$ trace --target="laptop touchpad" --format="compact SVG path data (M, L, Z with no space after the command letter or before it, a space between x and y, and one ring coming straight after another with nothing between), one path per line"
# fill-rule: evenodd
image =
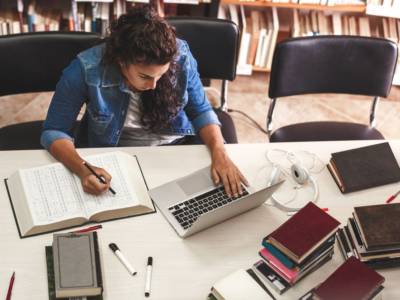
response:
M189 176L176 181L178 182L177 183L187 196L190 196L209 189L214 187L214 184L210 176L207 172L202 172L194 175L195 176Z

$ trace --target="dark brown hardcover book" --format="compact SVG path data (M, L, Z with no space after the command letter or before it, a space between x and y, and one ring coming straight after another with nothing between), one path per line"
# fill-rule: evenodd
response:
M360 230L361 236L365 245L368 250L392 248L400 248L400 203L396 203L392 204L387 204L363 206L354 208L354 216Z
M330 162L328 168L339 187L342 192L347 193L383 185L400 181L400 168L388 142L369 146L338 152L332 153L332 157Z
M322 210L312 202L310 202L268 236L271 243L297 263L301 263L307 256L324 243L328 238L334 234L340 224L341 223Z
M323 300L357 300L370 299L381 286L385 279L379 274L354 257L353 255L313 291L314 299Z

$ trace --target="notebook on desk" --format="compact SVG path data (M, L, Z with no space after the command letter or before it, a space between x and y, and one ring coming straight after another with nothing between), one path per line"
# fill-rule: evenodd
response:
M334 300L338 299L345 300L367 300L377 299L378 294L382 291L383 287L382 285L385 280L379 273L371 269L354 257L350 257L350 258L328 277L328 278L307 294L300 298L300 300Z
M377 144L359 148L338 152L332 153L332 157L328 165L328 169L342 193L347 193L351 192L379 186L400 181L400 168L394 155L390 147L389 143L385 143Z
M187 237L197 232L261 205L279 188L283 181L256 191L252 188L243 186L244 192L240 197L228 197L225 193L222 185L215 186L210 175L210 167L206 167L186 176L152 189L148 192L164 216L181 237Z

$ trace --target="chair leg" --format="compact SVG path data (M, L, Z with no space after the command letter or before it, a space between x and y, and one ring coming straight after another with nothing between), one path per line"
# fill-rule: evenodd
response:
M376 123L375 116L377 108L380 98L381 97L376 96L373 100L370 111L370 118L369 123L370 127L374 128L376 125Z
M266 123L266 126L268 138L270 138L272 132L273 126L272 122L272 118L277 99L276 98L272 98L271 100L270 98L270 105L268 111Z
M221 89L221 98L220 109L224 111L227 111L228 107L227 101L228 87L228 81L226 80L222 80Z

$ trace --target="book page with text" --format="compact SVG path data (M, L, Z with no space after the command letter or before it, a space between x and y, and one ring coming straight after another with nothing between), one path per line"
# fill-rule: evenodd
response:
M78 184L73 174L60 163L57 163L49 165L25 170L21 170L21 178L23 182L34 224L39 225L54 223L66 219L70 219L76 217L87 217L83 206Z
M118 152L114 152L97 155L89 156L85 158L91 165L105 169L112 177L111 183L111 187L115 190L116 194L114 196L109 190L98 196L85 193L80 186L80 191L83 196L83 204L89 216L102 211L135 206L140 204L138 200L135 192L132 187L132 183L127 182L127 170L123 167L126 165L119 160L118 155L125 154ZM129 168L134 168L136 165L129 165Z

